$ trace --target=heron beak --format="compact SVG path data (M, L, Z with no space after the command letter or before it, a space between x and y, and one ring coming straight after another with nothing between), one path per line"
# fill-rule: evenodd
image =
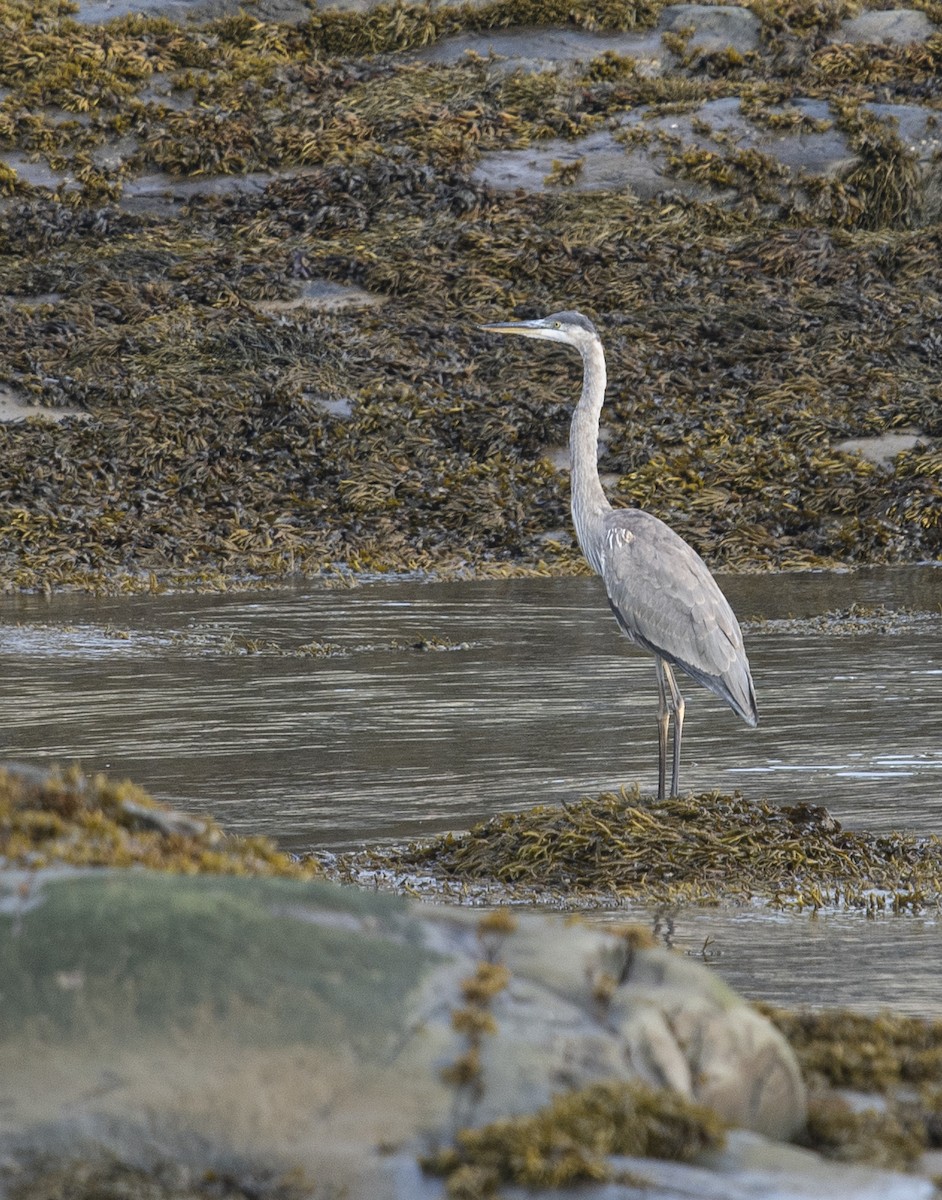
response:
M543 336L546 327L540 319L531 321L509 321L485 324L479 327L482 331L493 333L514 334L536 338Z

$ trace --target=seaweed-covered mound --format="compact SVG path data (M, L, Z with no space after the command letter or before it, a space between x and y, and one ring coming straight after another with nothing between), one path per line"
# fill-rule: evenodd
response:
M445 895L533 901L578 908L624 900L677 901L705 904L759 897L780 908L818 909L831 906L901 911L937 906L942 896L942 839L847 831L822 808L808 805L777 807L718 792L645 803L638 792L621 791L559 807L542 806L495 817L459 834L448 834L399 849L372 850L342 855L328 868L343 878L366 879Z
M48 772L8 763L0 768L0 865L35 868L61 863L83 866L138 866L174 872L302 877L318 873L311 865L303 866L282 853L268 839L227 837L214 821L182 815L154 801L144 790L128 781L114 781L101 774L88 778L78 768Z
M483 319L579 306L599 323L611 361L604 460L618 502L646 506L671 522L715 564L734 569L921 560L940 552L942 497L939 308L942 262L935 187L918 176L918 154L874 105L916 107L937 124L942 34L904 45L841 42L841 21L859 6L825 3L751 4L757 45L745 53L693 54L684 30L664 33L663 71L650 75L628 56L608 53L574 68L508 69L479 55L452 62L421 62L411 53L459 32L537 24L575 29L652 29L665 5L506 0L464 6L398 5L364 13L316 11L293 25L241 13L186 26L164 16L131 14L97 27L78 23L59 0L0 0L5 32L0 65L0 404L75 413L59 422L0 422L0 577L3 587L148 587L165 579L213 582L345 569L476 572L584 570L567 529L568 480L545 455L565 440L579 362L547 347L497 345L475 328ZM804 128L799 98L813 98L848 144L852 170L782 191L774 165L699 127L713 149L670 142L668 160L677 182L644 202L626 191L579 192L565 163L542 192L497 191L474 174L484 154L607 129L626 114L649 113L630 135L638 145L663 120L727 99L767 128ZM914 427L920 439L887 467L835 449L839 442ZM920 0L918 7L938 21L942 7ZM702 198L679 190L693 179Z

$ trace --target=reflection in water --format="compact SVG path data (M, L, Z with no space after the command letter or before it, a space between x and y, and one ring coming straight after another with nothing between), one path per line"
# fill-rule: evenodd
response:
M159 797L191 811L211 812L233 831L267 833L292 850L395 839L469 824L495 812L637 782L649 792L656 784L656 692L651 658L633 652L617 631L597 579L442 584L377 584L347 591L304 590L214 597L172 596L93 600L84 596L7 598L0 606L4 759L69 762L132 777ZM942 570L928 569L728 578L721 584L743 620L762 722L752 731L706 690L688 685L683 785L693 790L741 788L750 797L822 803L847 824L872 830L942 831L941 619L904 622L898 632L842 637L796 629L793 623L749 626L750 618L810 617L857 603L940 614ZM347 652L328 657L287 653L315 640ZM440 652L409 649L408 644L439 638L460 648ZM771 938L775 931L765 916L755 927ZM232 653L256 642L261 654ZM862 936L869 950L881 925Z

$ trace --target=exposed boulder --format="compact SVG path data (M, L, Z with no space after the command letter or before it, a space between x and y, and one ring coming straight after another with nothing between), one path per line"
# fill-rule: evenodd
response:
M396 1149L411 1161L448 1143L459 1128L530 1114L561 1091L606 1083L667 1089L675 1102L705 1105L724 1123L787 1139L805 1120L805 1094L794 1055L779 1032L705 967L650 944L636 929L610 933L548 917L481 916L318 883L117 873L3 875L0 899L0 973L5 997L0 1022L0 1158L103 1149L130 1163L171 1159L227 1170L239 1158L292 1165L370 1198L400 1194L384 1157Z

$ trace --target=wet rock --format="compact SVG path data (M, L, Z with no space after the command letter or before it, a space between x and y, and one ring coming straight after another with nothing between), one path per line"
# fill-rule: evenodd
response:
M337 419L346 421L351 418L353 411L353 401L348 397L324 398L306 392L305 398L317 404L327 414Z
M833 449L844 453L859 454L862 458L881 466L890 466L899 454L912 449L919 444L923 437L919 430L907 428L870 437L848 439L836 444Z
M197 1149L205 1166L223 1170L238 1156L282 1161L369 1197L401 1195L378 1147L397 1148L410 1157L451 1138L457 1111L463 1126L531 1112L558 1090L606 1079L639 1080L708 1105L729 1122L786 1138L804 1121L804 1093L794 1056L777 1030L704 967L669 951L545 917L487 924L467 913L416 906L352 889L287 881L169 877L145 873L76 875L8 872L0 878L0 950L5 999L0 1026L0 1154L26 1160L65 1147L75 1156L94 1146L133 1162L157 1155L190 1164ZM458 1072L476 1035L475 1066L466 1079Z
M226 837L213 820L188 816L159 803L129 781L115 781L103 775L86 776L79 768L44 770L24 763L6 762L0 765L0 864L37 869L52 864L133 866L186 873L219 871L244 875L259 873L294 878L311 874L265 839ZM129 644L113 631L106 636L112 645Z
M15 151L8 151L0 155L0 162L15 173L19 182L34 187L51 188L75 186L74 177L67 172L53 169L47 162L32 155Z
M653 157L644 152L629 155L609 131L600 131L574 142L556 138L520 151L498 151L483 155L474 173L475 179L502 190L520 189L536 193L568 187L578 191L611 190L627 190L640 199L650 198L662 192L668 184L665 175L659 170ZM553 176L559 165L575 168L572 184L553 183Z
M244 174L202 176L194 178L175 178L165 174L148 174L129 180L123 188L120 205L123 210L141 215L171 215L177 213L183 205L196 197L239 195L259 196L274 177L264 171Z
M45 422L58 423L70 418L83 420L88 419L89 413L67 406L52 408L32 403L22 394L7 385L0 383L0 423L13 423L34 420Z
M604 54L631 56L640 72L653 75L659 73L665 60L672 57L664 47L659 29L619 33L539 27L518 28L456 35L417 52L412 56L415 61L452 65L470 54L496 58L495 65L507 73L514 70L536 71L572 68L575 64L588 62Z
M742 54L758 49L760 42L760 23L756 16L745 7L724 5L710 6L694 4L671 5L664 9L658 26L660 30L675 33L691 31L688 46L688 53L711 54L731 48Z
M333 312L341 310L373 307L383 303L384 298L350 284L338 284L328 280L309 280L299 287L295 296L285 299L255 301L253 306L260 311L272 314L280 314L304 309ZM348 409L341 415L350 415Z
M930 1180L892 1171L825 1162L816 1155L797 1148L770 1142L754 1134L735 1131L729 1138L725 1150L709 1156L710 1169L682 1164L629 1159L620 1160L618 1166L630 1172L636 1172L648 1181L651 1189L646 1195L695 1197L699 1200L796 1200L905 1200L932 1200L934 1189ZM593 1200L625 1200L625 1194L613 1190L608 1195L602 1190ZM559 1200L569 1200L565 1193Z
M831 35L830 41L875 44L889 43L906 44L924 41L939 29L924 12L907 9L867 11L842 23L838 31Z
M124 816L132 825L136 823L141 828L155 830L167 837L207 837L219 842L222 836L220 832L214 830L210 821L193 817L183 813L165 810L138 803L125 797L121 802L121 808Z
M668 6L664 9L655 28L615 32L532 26L459 34L418 51L412 57L417 61L453 64L469 54L497 57L501 69L536 71L554 68L564 71L607 54L632 58L641 75L658 75L677 58L664 43L663 33L689 34L688 52L695 54L717 53L731 47L741 55L758 48L760 24L748 9L729 6L711 7L693 4Z
M578 139L551 139L520 150L491 152L482 156L474 177L494 187L535 192L560 191L626 190L643 201L670 190L697 200L711 199L734 204L743 194L751 198L755 167L765 159L768 165L760 193L766 200L784 202L789 195L801 190L809 177L833 181L850 173L860 162L843 131L836 127L826 101L797 97L786 105L769 108L769 117L782 125L766 128L756 123L744 111L736 96L709 101L689 112L659 115L644 105L611 122L609 128ZM916 105L872 104L861 107L894 130L917 160L927 209L934 211L939 185L937 160L942 147L942 134L929 113Z
M238 13L243 6L235 0L80 0L74 19L83 24L99 24L132 14L144 14L180 22L213 20ZM259 0L252 8L253 15L261 20L296 22L304 20L310 16L312 5L305 4L302 0Z
M496 152L482 156L475 176L495 187L535 191L571 189L581 191L626 188L640 199L651 199L668 188L701 200L719 191L706 176L696 179L679 177L670 159L689 147L719 156L717 139L739 151L756 151L766 154L796 174L800 169L819 176L832 176L849 167L854 157L843 134L833 128L827 105L823 101L796 100L787 107L796 117L797 130L762 131L744 115L737 97L709 101L692 112L659 116L643 106L613 123L614 127L576 140L554 139L517 151ZM553 163L583 163L570 185L552 182ZM721 191L732 199L738 189L729 186ZM644 140L634 141L635 133L644 133Z
M626 1157L615 1159L616 1170L624 1171L629 1179L643 1180L645 1187L611 1184L591 1191L592 1200L674 1200L681 1197L699 1200L811 1200L931 1200L936 1195L930 1180L892 1171L830 1163L807 1151L770 1142L754 1134L736 1131L730 1135L725 1150L710 1156L710 1167ZM585 1200L585 1189L566 1188L553 1192L554 1200ZM524 1192L504 1191L504 1200L524 1200Z

